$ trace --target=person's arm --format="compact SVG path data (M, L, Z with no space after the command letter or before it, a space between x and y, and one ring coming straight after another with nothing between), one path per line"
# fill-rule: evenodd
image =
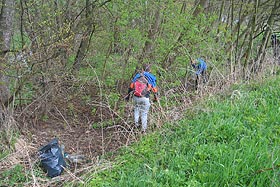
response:
M199 67L196 73L196 75L200 75L202 73L203 69L200 67Z
M129 95L133 92L134 88L134 83L131 83L128 89L128 93Z
M195 70L197 68L195 64L193 62L191 65Z
M152 87L152 90L154 97L153 101L156 102L159 100L158 90L157 87Z
M195 63L194 60L191 60L191 65L195 70L197 67Z
M133 93L134 87L134 83L140 76L139 72L138 74L136 74L134 78L133 78L131 83L130 84L129 88L128 89L127 95L125 96L125 100L128 101L129 101L129 100L131 96L132 91Z
M151 87L150 89L154 96L153 102L154 101L158 101L159 98L157 85L157 81L156 77L152 74L148 72L145 72L144 74L147 79L149 84Z
M196 75L200 75L202 73L203 69L202 63L200 61L199 64L197 66L197 70Z
M128 92L125 98L126 101L130 101L129 100L131 96L132 91L133 93L134 87L134 83L131 83L128 89Z

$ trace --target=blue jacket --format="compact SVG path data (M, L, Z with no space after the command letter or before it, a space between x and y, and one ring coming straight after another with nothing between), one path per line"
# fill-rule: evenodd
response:
M156 77L152 74L148 72L143 72L143 73L145 77L148 81L149 86L151 87L151 91L154 93L155 97L156 100L157 98L157 94L158 90L156 86L157 86L156 81ZM139 73L137 73L132 80L132 81L128 90L128 96L134 89L134 84L139 77L141 77L141 74ZM149 98L150 94L150 92L149 92L145 95L145 97Z
M156 88L156 78L153 74L148 72L145 72L143 73L147 80L148 80L148 84L149 84L154 88ZM137 73L132 80L132 84L133 83L142 75L139 73Z
M196 75L200 75L203 71L206 71L207 67L207 65L205 61L203 59L199 58L197 59L198 61L198 65L192 64L192 66L196 69L197 69Z

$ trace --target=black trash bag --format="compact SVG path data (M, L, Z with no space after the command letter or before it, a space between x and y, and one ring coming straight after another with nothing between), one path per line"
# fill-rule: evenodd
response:
M39 149L39 157L41 161L42 166L44 171L47 172L47 175L52 178L58 176L62 173L64 169L63 169L66 165L62 152L62 151L58 143L58 139L56 138L55 138L46 145Z

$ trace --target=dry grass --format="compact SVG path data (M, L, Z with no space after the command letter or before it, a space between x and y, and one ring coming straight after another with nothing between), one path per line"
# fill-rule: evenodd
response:
M84 183L87 179L88 176L80 174L93 174L112 167L114 166L111 162L99 159L93 160L89 164L85 164L78 169L76 167L74 171L65 168L64 174L58 177L56 177L50 180L36 175L36 169L38 162L38 157L36 156L37 148L26 140L25 137L17 136L18 132L18 125L13 116L14 116L12 111L1 111L2 118L0 122L0 141L3 142L0 150L3 152L7 151L8 154L0 160L0 172L11 169L13 167L18 164L24 166L26 176L29 172L28 178L31 179L24 186L55 186L64 182L73 182ZM178 90L171 88L165 92L169 94L161 96L169 102L174 102L179 104L174 106L165 105L161 105L161 102L152 104L151 113L155 114L149 118L151 124L157 129L161 128L165 122L175 122L184 117L184 112L192 107L195 102L210 95L214 95L218 93L222 93L232 85L240 82L244 82L240 72L237 72L224 76L214 68L210 74L209 79L207 83L200 83L198 89L189 95L189 97L182 97L175 95ZM108 105L99 103L92 103L92 106L103 108L110 112L112 114L112 118L117 115L123 125L117 125L119 130L119 131L115 133L123 134L127 140L126 147L132 141L136 141L139 139L135 134L131 133L131 125L126 120L130 117L123 118L121 113L120 113ZM276 66L272 59L268 59L261 72L257 74L251 75L249 80L260 80L264 77L272 75L280 68ZM132 112L132 104L126 111L130 116ZM181 94L187 94L184 89ZM109 128L114 128L117 126L113 126ZM172 99L169 97L174 96Z

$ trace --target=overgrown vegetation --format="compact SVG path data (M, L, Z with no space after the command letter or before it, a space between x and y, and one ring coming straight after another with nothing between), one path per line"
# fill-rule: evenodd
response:
M279 145L280 139L279 123L280 105L278 88L280 85L280 78L278 77L258 83L237 85L231 90L230 94L226 95L222 98L218 95L208 99L188 110L183 120L165 125L163 129L143 138L132 146L123 149L113 166L105 171L93 175L86 179L88 186L184 186L278 186L279 182L279 173L280 161L278 157L280 153ZM190 118L194 112L196 117Z
M271 76L279 75L279 45L271 40L271 36L279 31L279 17L280 1L271 0L263 1L207 1L203 0L181 1L166 0L161 2L142 0L106 0L49 1L31 0L1 0L0 28L0 143L0 172L4 185L31 184L35 186L40 183L52 186L55 182L42 179L43 175L39 171L36 151L43 137L59 136L57 127L65 130L61 136L69 135L73 138L72 129L81 130L80 138L89 132L100 130L101 140L92 138L88 145L95 145L102 150L97 157L105 155L104 129L116 129L117 139L123 147L140 138L131 132L132 110L132 103L125 103L123 99L127 92L127 87L132 77L143 63L152 63L152 72L157 76L160 95L160 103L152 105L149 126L151 134L135 147L124 151L130 154L120 158L139 166L130 176L126 172L134 167L122 168L126 163L115 166L123 169L123 173L115 173L102 183L107 173L95 176L90 185L118 184L117 180L124 185L165 185L176 186L182 184L191 186L212 185L211 181L215 179L226 186L231 184L242 185L264 184L267 176L272 184L275 179L269 173L277 174L271 167L278 167L274 153L278 153L271 143L269 127L274 124L267 124L271 119L266 114L272 115L277 110L264 99L267 95L254 99L249 94L249 87L241 91L239 84L261 78L265 79ZM203 56L208 65L208 82L199 84L197 91L194 85L194 72L190 65L190 60ZM67 172L67 176L56 184L80 179L74 174L79 175L83 172L75 170ZM90 165L95 171L95 160L98 170L101 163L91 154L97 150L90 149L91 161ZM235 89L228 95L223 95L232 84L236 84ZM240 159L247 154L249 147L253 147L251 158ZM253 154L265 147L269 141L269 146L256 158ZM55 127L50 132L40 129L43 125ZM153 133L167 123L169 127L158 133ZM260 159L259 165L251 166L253 158ZM218 94L220 99L211 100L207 98ZM264 114L260 112L265 105L269 111ZM252 123L258 124L260 130L256 131ZM259 84L251 85L252 90L257 89ZM243 112L250 116L253 112L257 114L250 117L243 116ZM173 142L178 141L177 135L182 141L173 146ZM39 128L36 135L29 131ZM206 100L203 105L195 105L202 100ZM266 156L271 162L264 162ZM234 171L230 170L230 166L236 167ZM262 176L258 182L255 176ZM135 157L142 163L134 162ZM241 101L246 103L240 106ZM234 155L237 159L231 160ZM262 171L254 175L258 170ZM139 156L144 153L145 157Z

